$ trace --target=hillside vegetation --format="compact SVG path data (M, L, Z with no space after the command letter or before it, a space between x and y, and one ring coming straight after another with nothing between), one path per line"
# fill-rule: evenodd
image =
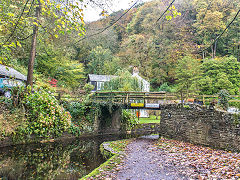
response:
M102 74L115 74L117 70L126 69L131 72L133 66L138 66L141 75L151 82L152 89L173 91L184 90L193 90L202 94L214 94L225 88L232 94L239 94L239 66L240 52L239 31L240 19L236 19L216 43L212 44L217 36L221 34L237 13L240 7L238 0L218 0L214 1L204 0L177 0L174 4L160 21L156 21L171 2L167 0L153 1L141 4L132 9L115 24L103 32L94 36L90 36L111 24L122 15L124 11L115 12L98 21L89 23L78 29L73 25L62 22L59 13L45 13L40 16L41 24L37 41L37 50L34 68L35 82L40 85L49 84L48 81L55 78L58 82L56 86L74 90L81 88L85 83L87 73ZM18 19L24 4L16 0L12 1L7 1L1 7L0 23L1 63L11 66L27 75L27 69L30 49L32 32L31 26L35 11L31 4L27 4L26 10L23 14L25 18L15 29L15 23ZM4 45L14 29L14 34L9 41L8 46ZM79 37L85 33L85 38ZM61 27L56 23L61 22Z

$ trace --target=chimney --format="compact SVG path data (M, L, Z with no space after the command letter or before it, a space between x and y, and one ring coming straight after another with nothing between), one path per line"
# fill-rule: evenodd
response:
M133 75L138 75L139 74L139 70L137 66L134 66L133 69Z

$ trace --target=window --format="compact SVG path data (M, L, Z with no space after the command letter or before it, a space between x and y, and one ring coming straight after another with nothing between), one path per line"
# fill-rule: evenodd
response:
M98 91L102 90L104 86L104 82L97 82L97 89Z

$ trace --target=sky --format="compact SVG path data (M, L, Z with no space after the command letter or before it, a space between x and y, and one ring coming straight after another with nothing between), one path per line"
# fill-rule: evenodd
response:
M112 3L107 3L106 9L103 10L107 10L108 14L112 14L111 13L122 9L125 10L131 7L136 1L137 0L112 0ZM101 18L102 17L98 15L102 12L103 9L102 8L87 6L87 8L83 10L84 16L84 20L87 22L95 21ZM146 2L152 0L139 0L138 4L139 3Z

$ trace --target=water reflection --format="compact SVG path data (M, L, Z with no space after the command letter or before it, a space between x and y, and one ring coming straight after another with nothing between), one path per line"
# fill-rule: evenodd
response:
M105 161L104 160L101 155L99 151L99 146L102 142L101 138L99 138L85 140L81 139L73 139L69 141L55 143L35 144L4 148L0 149L0 179L66 179L77 179L91 172L95 168Z
M7 180L24 179L60 179L73 180L78 179L88 174L97 167L105 161L102 156L99 149L100 144L105 141L110 141L127 138L136 137L136 135L118 135L112 136L101 136L92 138L82 139L73 139L62 142L56 142L52 143L20 145L12 147L0 148L0 179Z

